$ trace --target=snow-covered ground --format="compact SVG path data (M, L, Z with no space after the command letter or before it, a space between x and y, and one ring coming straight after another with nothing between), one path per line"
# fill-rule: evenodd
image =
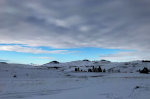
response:
M0 63L0 99L150 99L150 74L141 74L137 71L142 68L147 66L150 70L150 63L146 62L137 61L131 62L117 63L107 62L97 61L99 62L81 61L73 61L75 62L61 63L58 64L50 63L41 66L33 67L35 66L16 64L6 64ZM87 68L92 68L92 66L101 66L103 70L105 67L106 71L105 73L100 72L74 72L74 67L79 67L85 70L87 70ZM55 68L48 68L50 67L62 67L57 69ZM120 72L116 71L120 70ZM13 76L15 75L16 77Z

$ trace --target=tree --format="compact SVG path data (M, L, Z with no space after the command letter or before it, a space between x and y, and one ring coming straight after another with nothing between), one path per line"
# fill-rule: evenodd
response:
M88 72L92 72L92 69L88 69Z
M100 66L98 68L98 72L102 72L102 70Z
M103 68L103 72L106 72L105 68L104 70Z
M76 72L80 71L79 67L77 68L75 68L75 72Z

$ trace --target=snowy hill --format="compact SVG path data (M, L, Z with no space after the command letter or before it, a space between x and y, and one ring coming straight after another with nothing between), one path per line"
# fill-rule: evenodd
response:
M94 67L92 66L96 67L100 67L99 66L103 69L106 69L107 72L120 72L125 73L130 72L128 73L136 72L140 69L143 69L145 67L150 68L150 62L135 61L129 62L111 62L103 60L101 61L92 61L78 60L80 61L75 61L63 63L53 63L51 62L43 65L41 66L48 67L59 67L59 68L64 70L67 71L74 71L75 68L78 67L83 70L87 71L88 69Z
M60 74L58 73L55 72L57 71L49 70L47 68L43 67L42 68L39 66L26 65L22 64L7 64L9 63L5 64L7 63L3 64L5 63L0 63L0 78L8 78L8 79L13 77L15 74L17 77L18 78L37 78L41 77L42 78L49 77L54 75L56 76Z
M150 95L150 74L142 74L136 71L145 67L146 67L150 69L150 62L135 61L131 62L120 62L98 61L86 61L81 60L79 61L75 61L64 63L52 62L45 64L41 66L35 66L20 64L16 64L0 63L0 99L149 99ZM106 72L75 72L74 70L75 68L79 68L84 70L88 70L89 68L93 68L93 66L96 68L100 66L102 69L106 68Z

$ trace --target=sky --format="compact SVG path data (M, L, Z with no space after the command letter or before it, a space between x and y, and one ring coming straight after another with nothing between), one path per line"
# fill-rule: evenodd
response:
M150 59L150 0L0 0L0 61L11 62L11 63L42 64L55 60L62 62L66 62L70 61L87 59L92 60L99 60L104 59L117 62L122 61L128 61L146 59Z

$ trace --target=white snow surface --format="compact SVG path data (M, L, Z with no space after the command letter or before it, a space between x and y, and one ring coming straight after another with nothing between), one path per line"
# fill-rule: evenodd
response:
M148 62L135 61L131 62L121 62L119 63L115 62L93 61L72 61L74 62L61 63L57 64L51 63L45 64L41 66L35 66L19 64L6 64L0 63L0 99L150 99L150 74L141 74L137 71L142 68L146 67L150 69L150 63ZM91 68L94 66L95 67L101 66L102 69L106 69L106 73L100 72L74 72L74 68L78 67L84 70L88 70L86 69ZM52 67L62 67L60 68L54 68ZM16 75L16 77L13 76ZM117 71L119 70L120 72Z

